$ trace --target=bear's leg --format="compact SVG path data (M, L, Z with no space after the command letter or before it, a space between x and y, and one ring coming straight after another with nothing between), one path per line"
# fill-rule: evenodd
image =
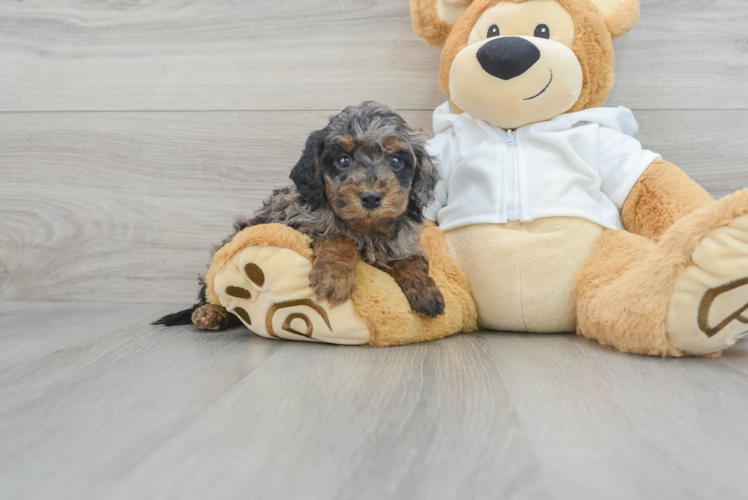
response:
M748 332L748 189L701 208L677 221L663 235L658 243L625 231L608 231L599 237L584 267L575 280L575 292L578 302L578 333L625 351L651 355L672 356L715 354L732 345Z
M250 330L264 337L341 344L366 344L384 346L426 341L477 328L475 307L471 297L467 280L449 253L442 232L437 228L428 228L420 239L431 267L427 271L444 297L444 314L431 318L413 311L397 282L389 274L359 261L355 270L355 292L336 306L327 298L321 299L310 284L313 257L309 239L290 228L277 224L268 224L245 228L215 254L213 263L206 276L208 302L237 316ZM318 248L317 261L332 258L331 247L324 251ZM338 272L337 268L326 265L327 271ZM316 284L327 278L322 274ZM433 292L430 287L423 292Z
M647 294L653 293L655 299L664 294L661 290L653 290L649 282L656 277L646 277L645 264L657 249L657 244L645 238L625 231L606 231L598 237L584 266L574 280L574 291L577 301L577 333L596 340L605 345L611 345L623 351L654 355L681 355L680 351L673 348L662 327L667 308L666 302L651 299ZM640 301L641 296L647 300Z
M428 273L442 296L444 312L433 318L414 312L396 279L401 280L403 276L393 277L365 264L359 264L356 290L353 296L353 301L359 314L365 319L371 332L370 345L381 346L401 345L438 339L460 332L469 332L477 330L477 312L471 295L468 281L449 251L442 231L434 226L425 230L420 240L429 264ZM429 295L434 293L430 283L425 283L423 293Z

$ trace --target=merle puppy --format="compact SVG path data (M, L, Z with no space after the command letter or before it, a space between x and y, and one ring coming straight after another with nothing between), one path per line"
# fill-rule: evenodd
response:
M357 263L361 260L389 273L400 286L413 310L431 318L444 313L443 297L429 274L428 262L418 242L422 229L422 210L432 202L439 173L426 150L423 135L411 129L399 115L386 106L372 102L365 102L358 106L351 106L331 118L327 126L309 136L302 156L291 172L292 186L276 190L252 219L236 221L234 234L249 226L270 223L282 223L313 239L313 265L309 277L311 287L319 299L326 298L332 306L348 301L355 288ZM193 323L200 329L221 330L239 323L222 306L206 304L204 284L198 302L192 308L163 317L153 324L172 325Z

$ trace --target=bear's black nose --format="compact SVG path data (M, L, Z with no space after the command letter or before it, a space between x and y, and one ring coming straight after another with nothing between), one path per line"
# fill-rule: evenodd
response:
M509 80L523 74L540 59L540 51L534 44L524 38L514 37L500 37L485 43L478 51L476 56L484 71L493 76L505 80Z
M359 196L361 203L364 208L372 210L377 208L381 205L383 197L382 193L370 192L362 192Z

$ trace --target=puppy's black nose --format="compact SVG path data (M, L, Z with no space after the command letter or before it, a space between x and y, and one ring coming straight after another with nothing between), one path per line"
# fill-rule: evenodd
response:
M370 192L364 192L359 195L362 206L367 209L376 209L381 205L383 197L382 193Z
M533 43L523 38L515 37L500 37L485 43L478 51L476 56L484 71L493 76L505 80L509 80L523 74L540 59L540 51Z

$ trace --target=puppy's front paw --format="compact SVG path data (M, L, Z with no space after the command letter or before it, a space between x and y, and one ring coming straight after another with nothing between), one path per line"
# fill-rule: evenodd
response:
M229 314L225 308L219 305L210 304L204 305L195 310L192 315L192 322L199 330L208 330L217 331L224 330L230 327L231 325Z
M327 299L332 307L339 305L349 300L355 290L356 282L356 269L346 263L333 261L325 259L317 259L314 263L309 275L310 286L318 299Z
M415 255L401 261L395 262L391 270L391 274L400 287L407 299L412 309L418 313L433 318L444 313L445 305L443 297L435 282L429 275L429 268L427 259L420 255Z
M415 286L408 290L404 290L407 299L412 309L418 313L433 318L443 314L445 310L445 305L443 297L436 285L430 277L427 277L428 280L416 287Z

